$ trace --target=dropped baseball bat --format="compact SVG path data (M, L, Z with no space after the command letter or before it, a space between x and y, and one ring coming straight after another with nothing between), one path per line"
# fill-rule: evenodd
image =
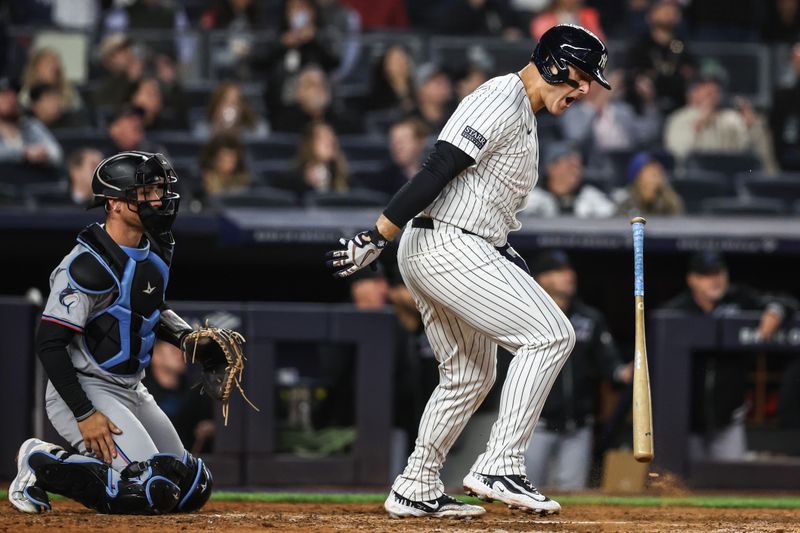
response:
M644 228L646 221L643 217L636 217L630 220L633 236L634 264L635 327L635 342L633 388L633 454L635 459L640 462L651 462L654 456L650 383L649 377L645 333L644 294L644 275L643 271L644 263Z

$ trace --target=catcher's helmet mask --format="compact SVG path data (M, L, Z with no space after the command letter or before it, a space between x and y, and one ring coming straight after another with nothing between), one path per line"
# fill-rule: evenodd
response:
M602 41L590 31L582 27L571 24L560 24L549 29L542 36L531 57L531 62L535 64L543 79L550 84L556 84L565 83L573 87L575 82L569 78L569 64L590 76L602 86L607 89L612 89L603 74L608 60L608 52Z
M102 161L94 171L92 183L94 198L88 208L103 206L108 209L106 200L111 198L126 200L129 210L137 212L146 230L155 234L169 232L179 209L180 196L174 189L178 179L176 174L170 163L162 154L138 151L128 151L117 154ZM140 188L151 193L143 195L143 200L139 195Z

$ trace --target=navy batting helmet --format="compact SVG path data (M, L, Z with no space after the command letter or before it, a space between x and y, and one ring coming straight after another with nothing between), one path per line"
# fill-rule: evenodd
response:
M606 89L611 89L610 84L602 74L608 59L608 53L605 45L596 35L583 27L571 24L560 24L549 29L542 36L533 53L531 60L536 66L544 80L551 84L566 83L569 79L568 64L574 67L590 76Z

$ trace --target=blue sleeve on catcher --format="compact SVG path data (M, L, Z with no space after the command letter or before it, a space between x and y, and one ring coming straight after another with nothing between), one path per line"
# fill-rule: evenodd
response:
M644 296L643 261L643 252L644 226L641 222L632 224L634 256L634 296Z

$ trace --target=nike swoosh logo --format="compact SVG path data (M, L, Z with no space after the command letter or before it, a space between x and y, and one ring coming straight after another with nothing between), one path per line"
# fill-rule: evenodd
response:
M531 129L527 129L527 133L529 136L532 132L533 131L532 128Z
M375 250L374 250L371 249L366 251L362 259L361 264L362 265L366 264L367 259L373 255L374 253L375 255Z
M432 510L436 510L438 509L440 505L438 501L434 504L430 504L426 502L421 502L423 501L419 502L419 503L431 509Z

